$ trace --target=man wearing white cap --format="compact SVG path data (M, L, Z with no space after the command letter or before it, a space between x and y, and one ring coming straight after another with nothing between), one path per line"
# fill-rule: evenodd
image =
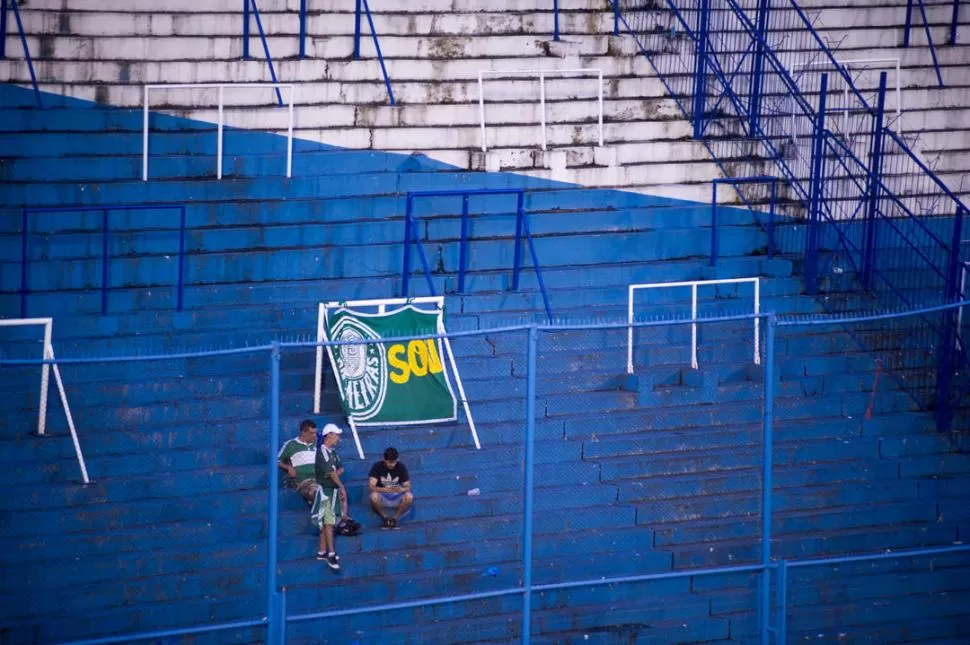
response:
M325 560L330 568L336 571L340 571L339 556L335 553L334 540L334 528L339 507L339 498L346 498L346 491L339 475L342 470L342 463L336 451L342 431L336 424L328 423L323 430L323 441L316 455L315 468L316 480L319 485L311 512L311 516L320 529L319 549L316 555L318 560Z

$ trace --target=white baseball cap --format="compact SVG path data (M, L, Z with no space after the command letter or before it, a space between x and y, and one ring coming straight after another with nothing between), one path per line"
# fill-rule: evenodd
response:
M322 435L325 436L329 434L335 434L339 435L342 434L342 430L336 425L332 423L328 423L323 427Z

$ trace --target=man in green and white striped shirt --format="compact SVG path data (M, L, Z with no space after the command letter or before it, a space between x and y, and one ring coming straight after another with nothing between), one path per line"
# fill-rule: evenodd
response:
M282 447L278 456L279 468L285 471L289 477L291 485L296 489L308 504L312 504L316 493L317 485L315 468L316 448L316 424L310 420L305 420L301 423L298 437L287 441Z

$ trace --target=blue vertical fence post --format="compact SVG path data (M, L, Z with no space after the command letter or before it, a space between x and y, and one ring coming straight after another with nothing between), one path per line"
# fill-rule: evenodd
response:
M806 291L810 296L817 293L818 267L818 247L821 222L822 196L825 144L825 117L827 94L828 74L822 74L821 81L819 106L813 138L812 164L810 194L810 209L808 221L807 240L805 260L805 269Z
M0 0L0 60L5 59L6 55L5 51L7 28L8 0Z
M267 586L267 616L271 645L279 645L273 642L280 632L275 620L279 612L279 601L277 587L278 526L279 474L277 460L280 431L279 425L280 409L280 343L274 339L270 353L270 437L268 449L269 505L266 576Z
M180 209L179 255L178 256L178 274L177 297L177 310L182 312L184 304L184 266L186 222L186 208L183 204Z
M914 0L908 0L906 9L905 20L903 45L904 49L910 47L910 33L912 22L912 16Z
M354 59L359 59L360 57L361 23L361 16L362 0L356 0L355 9L354 47L353 56Z
M773 441L773 420L775 385L775 339L777 328L777 320L774 313L768 313L766 323L765 350L763 440L762 526L761 564L766 568L762 570L760 608L762 643L767 645L770 619L770 569L772 529L772 499Z
M750 92L749 115L749 136L756 137L760 128L760 119L761 97L763 81L764 50L767 37L768 16L770 9L770 0L759 0L757 31L756 39L754 44L755 48Z
M462 197L462 208L461 229L460 246L459 269L459 276L458 293L464 293L465 289L465 269L467 258L468 233L469 195L465 194Z
M695 139L703 138L706 89L707 52L710 6L710 0L700 0L699 9L699 25L697 35L694 78L693 117L693 135Z
M876 114L874 115L867 187L868 196L864 236L862 281L864 290L871 291L873 269L875 258L875 233L877 213L882 173L882 150L884 123L885 101L887 86L887 72L881 72Z
M560 41L559 16L559 4L558 0L553 0L554 16L554 41Z
M767 258L772 260L775 244L775 235L774 237L777 197L777 178L773 178L770 185L770 205L768 225L768 243Z
M107 209L102 209L102 269L101 292L101 311L102 315L107 315L107 298L109 279L109 218Z
M243 0L243 50L242 59L250 59L250 46L249 42L250 38L250 4L251 0Z
M535 420L536 379L537 369L537 327L533 325L529 327L528 342L525 443L523 535L523 597L521 641L524 645L528 645L531 641L532 561L533 539L533 508Z
M43 107L43 104L37 79L27 41L25 31L19 10L17 0L11 0L11 5L16 23L25 59L35 95L35 100L38 107ZM5 31L3 33L5 40ZM7 13L4 10L3 14Z
M955 349L956 331L956 323L959 310L955 308L942 311L942 337L938 349L935 414L938 431L949 431L952 418L949 402L949 393ZM950 245L945 290L945 302L950 303L957 302L961 296L960 281L962 224L965 211L962 206L958 206L955 216Z
M409 193L406 203L405 222L403 258L402 277L402 297L408 297L409 291L410 256L411 234L413 210L413 197Z
M959 10L960 0L953 0L952 16L948 44L954 47L957 43L957 33L959 14ZM1 54L0 58L2 58Z
M524 214L524 195L521 191L517 197L517 205L516 224L514 245L513 274L512 289L517 290L519 285L521 262L520 253L522 237Z
M775 645L787 645L787 639L787 562L783 559L777 563L776 586L776 610L777 614L774 628L776 636L775 641Z
M306 35L307 9L307 0L300 0L299 31L299 58L302 59L306 58L306 45L305 47Z

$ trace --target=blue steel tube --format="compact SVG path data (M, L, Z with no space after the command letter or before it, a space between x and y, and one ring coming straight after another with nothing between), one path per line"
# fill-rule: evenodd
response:
M11 4L16 22L24 54L35 95L35 100L38 107L43 107L42 99L37 79L29 49L24 28L18 6L17 0L13 0ZM5 32L0 32L4 34L5 38Z
M767 38L768 16L770 9L770 0L759 0L757 30L752 77L751 81L749 111L749 133L751 137L755 137L760 129L760 118L761 98L763 81L764 49Z
M28 266L29 262L28 247L28 238L29 234L28 227L28 210L22 210L21 254L21 281L20 304L20 314L22 318L26 318L26 303L28 287Z
M0 0L0 60L4 60L6 56L5 49L7 26L8 0Z
M528 342L528 370L527 374L524 485L523 550L523 597L521 641L524 645L528 645L531 641L532 562L533 538L534 452L535 428L534 424L535 412L537 362L536 357L538 327L533 325L529 327Z
M468 193L462 196L462 210L461 227L460 248L458 293L464 293L465 289L465 271L467 256L468 233L469 197Z
M699 25L697 33L695 69L694 74L693 121L693 138L698 139L703 139L706 89L707 51L710 9L710 0L700 0L698 21Z
M368 5L367 0L362 0L374 44L379 63L381 68L389 98L390 105L395 107L396 103L391 85L385 63L380 46L372 15Z
M278 545L278 507L279 483L277 459L280 431L279 425L280 409L280 349L279 340L272 342L270 357L270 371L271 375L270 400L270 442L268 448L269 504L266 581L267 580L267 615L269 622L269 634L277 633L279 626L273 624L274 609L276 605Z
M763 569L760 594L761 606L760 610L762 642L767 645L770 611L770 570L772 527L772 487L773 451L773 424L775 385L775 340L777 328L777 321L774 313L767 313L765 352L763 442L762 540L761 557Z
M101 292L101 303L102 315L107 315L107 297L109 278L109 246L108 242L109 234L109 224L108 209L102 209L102 269Z
M519 281L521 264L520 255L521 242L524 216L524 193L520 191L517 198L517 205L516 224L514 245L513 274L512 289L516 291L519 287Z
M277 84L278 80L272 60L265 32L262 23L256 0L251 0L253 4L253 13L265 54L278 102L279 107L283 107L284 103L281 94L280 88Z
M184 304L184 267L186 220L186 208L183 204L180 209L179 255L178 256L178 274L177 297L177 310L182 312Z
M299 59L306 59L306 33L307 11L307 0L300 0L299 29Z
M959 16L959 10L960 0L953 0L952 17L951 21L949 39L948 44L954 47L957 43L957 32ZM2 59L2 50L0 50L0 59Z
M243 0L243 50L242 59L250 59L250 47L249 43L250 37L250 4L251 0Z
M409 290L410 254L412 218L413 202L413 196L408 194L406 202L405 222L403 258L402 277L402 290L401 297L408 297Z
M612 4L613 6L614 33L614 35L619 35L619 0L613 0Z
M819 231L821 224L822 190L824 162L823 158L825 147L825 118L828 78L828 74L823 74L821 78L819 105L815 130L813 134L813 143L809 218L805 264L806 293L813 296L817 290L818 260L817 256Z
M353 59L359 59L360 57L361 21L361 8L362 0L356 0L355 11L354 49L353 54Z
M863 264L863 287L866 291L871 290L872 277L875 254L874 244L879 192L882 174L882 150L884 123L885 99L887 87L887 72L883 71L880 75L879 93L877 99L877 111L874 116L869 167L867 208L866 217Z
M905 20L903 44L903 48L908 48L910 44L910 33L912 21L912 16L914 0L908 0L906 9Z
M559 4L558 0L553 0L554 14L554 41L560 41L559 16Z

